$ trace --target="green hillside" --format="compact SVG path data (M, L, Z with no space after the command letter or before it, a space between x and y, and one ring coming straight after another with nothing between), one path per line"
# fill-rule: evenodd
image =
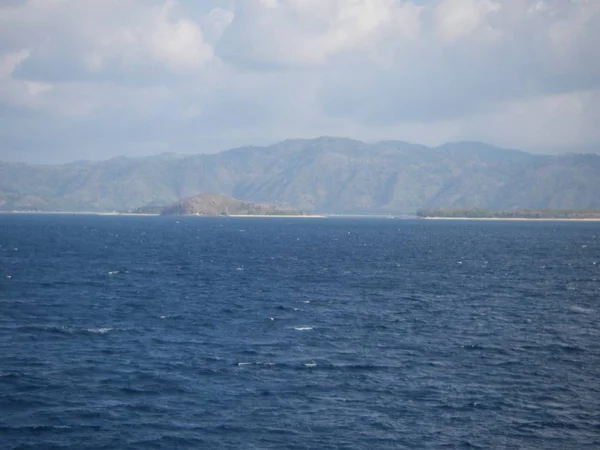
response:
M180 156L169 154L140 158L121 157L101 162L82 162L56 166L0 163L0 210L57 210L120 211L170 204L202 193L217 192L249 202L275 204L313 212L344 213L413 213L418 209L439 207L501 209L527 208L582 209L600 208L600 155L535 155L515 150L506 150L475 142L454 143L432 148L398 141L388 141L372 144L341 138L324 137L310 140L287 140L268 147L247 147L209 155Z
M262 204L247 202L227 196L215 194L202 194L176 202L161 209L160 213L163 215L175 215L218 216L241 215L303 215L301 211L295 210L291 208L283 208L269 204Z

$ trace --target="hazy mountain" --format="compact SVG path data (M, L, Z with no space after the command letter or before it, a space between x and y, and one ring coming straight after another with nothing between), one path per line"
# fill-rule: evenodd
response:
M398 141L384 141L373 144L342 138L323 137L309 140L289 140L267 147L244 147L216 154L183 156L167 154L141 158L120 157L101 162L81 162L63 165L31 165L19 163L0 163L0 210L40 209L45 210L129 210L144 206L165 205L202 193L219 193L248 201L278 204L308 211L353 213L370 212L390 213L411 212L423 207L538 208L600 208L600 155L535 155L516 150L501 149L477 142L457 142L434 148Z

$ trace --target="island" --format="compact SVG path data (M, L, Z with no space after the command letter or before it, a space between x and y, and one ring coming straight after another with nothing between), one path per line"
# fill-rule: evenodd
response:
M304 212L292 208L260 203L254 203L241 200L220 194L200 194L174 203L163 207L156 207L156 206L140 208L134 212L139 213L146 213L150 212L159 214L165 216L204 216L257 217L316 217Z
M600 220L600 210L557 209L507 209L497 210L473 208L433 208L431 209L422 209L417 211L417 217L427 219L479 219L528 220Z

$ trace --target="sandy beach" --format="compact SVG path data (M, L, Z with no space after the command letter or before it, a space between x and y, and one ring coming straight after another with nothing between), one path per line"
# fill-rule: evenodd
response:
M600 218L487 218L479 217L481 218L459 217L424 217L420 219L431 220L466 220L489 221L582 221L599 222Z
M328 217L324 215L228 215L222 217L245 218L300 218L317 219L322 219Z

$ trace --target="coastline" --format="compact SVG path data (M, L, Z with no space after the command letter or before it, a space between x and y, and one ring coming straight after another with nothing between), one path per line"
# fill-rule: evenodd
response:
M415 218L422 220L453 221L534 221L538 222L549 221L592 222L600 222L600 217L594 218L590 217L586 218L551 218L497 217L451 217L433 216L431 217L417 217ZM392 218L388 216L376 215L335 215L311 214L307 215L295 214L286 215L234 214L225 216L185 215L178 216L174 215L163 217L220 217L243 218L283 218L308 219L345 218ZM125 216L158 217L162 214L152 213L142 213L87 211L0 211L0 215L7 215L11 214L24 215L33 215L37 214L52 215L85 215L108 216ZM399 217L395 215L394 219L414 219L415 217Z
M116 212L81 211L0 211L0 214L10 214L33 215L38 214L53 215L86 215L109 216L142 216L147 217L152 216L156 217L161 216L161 214L153 213L138 213ZM216 215L212 216L208 215L178 215L162 216L165 217L217 217L248 218L308 218L312 219L321 218L327 218L326 215L241 215L230 215L224 216Z
M475 218L467 217L422 217L419 219L432 220L457 220L462 221L466 220L487 221L581 221L600 222L600 218L508 218L486 217L473 217Z
M114 212L81 211L0 211L0 214L27 214L31 215L38 214L44 214L51 215L49 214L62 215L90 215L113 216L157 216L160 214L148 213L136 213Z
M243 218L298 218L319 219L323 219L328 217L324 215L235 215L231 215L224 216L222 217Z

